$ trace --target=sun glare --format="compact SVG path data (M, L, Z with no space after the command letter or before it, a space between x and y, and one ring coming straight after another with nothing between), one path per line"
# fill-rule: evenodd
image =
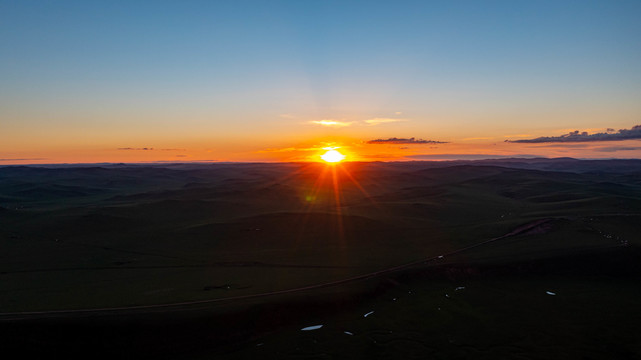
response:
M346 156L342 154L336 150L331 149L326 152L322 155L320 156L323 161L330 163L336 163L341 161L345 159Z

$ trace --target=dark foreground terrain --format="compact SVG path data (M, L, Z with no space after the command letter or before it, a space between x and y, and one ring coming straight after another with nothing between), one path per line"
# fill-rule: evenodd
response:
M56 358L188 358L435 359L637 359L641 357L641 160L582 161L571 159L510 159L470 162L352 163L330 166L312 163L297 164L129 165L0 167L0 344L5 352Z

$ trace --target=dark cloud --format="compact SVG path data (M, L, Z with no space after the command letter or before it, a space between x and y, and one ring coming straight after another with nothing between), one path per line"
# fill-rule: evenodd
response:
M579 132L578 130L564 135L553 137L541 137L533 139L511 140L506 140L506 142L523 143L537 143L560 142L583 142L606 141L618 141L636 139L641 139L641 125L637 125L629 129L621 129L615 132L613 128L608 128L605 133L588 134L587 132Z
M146 151L150 151L154 150L154 148L150 148L146 147L142 148L135 148L128 147L124 148L118 148L118 150L133 150L137 151L140 150Z
M413 137L411 138L400 138L392 137L394 138L382 139L376 139L367 141L368 144L442 144L447 142L436 141L430 140L417 139Z

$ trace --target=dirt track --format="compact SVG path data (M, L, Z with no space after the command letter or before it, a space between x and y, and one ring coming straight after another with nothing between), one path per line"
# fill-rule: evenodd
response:
M254 294L222 298L165 304L131 306L125 307L81 309L6 313L0 313L0 321L13 321L23 319L31 319L57 317L86 316L117 312L140 312L152 310L168 311L172 309L177 309L189 306L242 300L294 293L330 287L374 277L420 265L442 260L446 257L510 237L527 233L553 221L553 218L545 218L522 225L503 235L446 253L377 271L351 277L339 280L290 289ZM238 266L245 266L246 263L234 263ZM273 264L262 264L266 266L280 266ZM294 264L287 267L300 267Z

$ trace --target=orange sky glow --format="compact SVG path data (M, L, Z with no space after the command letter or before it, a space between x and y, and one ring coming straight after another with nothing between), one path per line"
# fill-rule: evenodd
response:
M245 149L239 146L225 145L210 148L202 146L166 147L149 146L143 147L110 147L97 145L38 149L2 154L6 157L0 165L27 164L84 163L104 163L191 162L297 162L322 161L321 157L328 147L336 148L340 153L346 155L344 161L399 161L470 160L515 157L544 157L611 158L615 151L619 158L641 158L641 145L638 140L618 141L607 141L595 143L548 143L534 144L510 143L503 141L491 141L474 139L438 144L369 144L361 139L339 138L331 138L330 142L316 139L277 147L266 147L262 149Z

